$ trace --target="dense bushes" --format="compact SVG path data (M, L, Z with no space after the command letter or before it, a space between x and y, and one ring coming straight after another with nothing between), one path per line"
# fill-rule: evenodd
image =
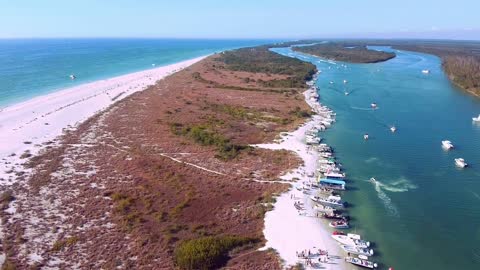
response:
M225 160L229 160L235 158L241 151L249 148L248 146L242 145L238 145L231 142L231 141L215 131L213 128L207 125L195 125L186 127L179 123L171 124L171 129L174 134L179 135L185 136L204 146L216 146L218 152L216 156L217 158Z
M247 48L224 52L218 59L218 61L224 62L230 70L237 71L243 71L257 73L288 75L289 79L279 80L275 80L264 82L264 86L269 87L279 87L300 88L305 87L305 81L310 80L316 71L316 67L312 64L294 58L286 57L270 51L266 45L261 47Z
M360 63L374 63L388 60L397 56L393 53L384 52L372 50L367 49L365 46L358 46L346 48L344 44L334 43L327 43L325 44L318 44L310 46L293 47L293 50L334 60L347 62Z
M174 259L177 266L182 269L189 270L204 270L218 268L225 264L228 259L228 252L237 247L256 242L250 238L230 236L214 237L210 236L183 241L177 246L174 252Z

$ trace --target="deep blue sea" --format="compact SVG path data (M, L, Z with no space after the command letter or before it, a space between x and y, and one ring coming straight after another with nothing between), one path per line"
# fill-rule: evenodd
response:
M251 46L273 42L272 40L198 40L176 39L22 39L0 40L0 108L16 102L24 101L37 96L88 82L108 78L146 69L153 68L152 63L157 67L229 49ZM68 77L73 73L78 79L72 80Z
M342 196L351 205L349 213L352 217L353 230L374 242L376 254L371 260L382 262L384 270L391 266L396 270L429 270L480 269L480 125L472 123L472 117L480 115L480 99L472 96L453 86L442 71L440 59L432 55L395 50L397 57L387 62L372 64L329 63L318 58L293 52L288 48L273 49L279 53L314 63L322 71L317 81L321 102L337 112L337 122L326 132L320 134L334 149L347 174L349 190ZM453 160L458 157L463 157L470 164L469 168L457 169ZM441 140L450 139L455 146L454 150L446 151L441 148ZM378 105L378 110L372 110L370 106L375 101ZM392 133L389 128L394 124L398 132ZM372 176L378 180L377 184L368 181ZM368 141L363 140L364 133L371 135ZM421 73L424 68L432 72L427 75ZM376 49L392 51L385 47Z

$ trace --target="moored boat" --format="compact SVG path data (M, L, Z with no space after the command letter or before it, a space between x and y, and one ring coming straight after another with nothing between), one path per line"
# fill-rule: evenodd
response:
M359 248L367 248L371 245L369 241L362 240L360 235L354 234L341 235L337 234L332 234L332 238L341 244L358 247Z
M328 172L323 175L326 177L332 179L344 179L346 177L345 173L335 172Z
M345 260L346 262L362 267L372 269L374 269L378 267L377 263L372 262L367 260L362 259L353 257L346 257Z
M333 228L340 229L347 229L349 228L349 224L347 220L340 220L336 221L333 221L329 223L329 226Z
M480 122L480 115L479 113L478 117L474 117L471 119L475 122Z
M390 128L390 129L392 133L396 132L396 128L397 127L393 126L391 127Z
M429 74L430 72L430 70L426 69L422 70L422 73L425 74Z
M355 246L345 245L341 245L341 248L345 251L352 254L368 256L372 256L374 253L372 249L364 248L360 248Z
M341 201L341 197L340 196L330 195L330 196L323 198L325 197L312 196L310 197L312 201L319 203L323 205L329 206L335 208L343 208L345 204Z

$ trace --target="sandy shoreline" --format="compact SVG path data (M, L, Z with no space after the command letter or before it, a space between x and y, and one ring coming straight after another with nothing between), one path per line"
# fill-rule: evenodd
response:
M169 65L85 84L59 91L6 107L0 113L0 185L12 185L20 173L26 171L21 165L28 156L34 155L48 143L61 135L65 128L72 128L97 113L105 109L114 103L136 92L144 90L158 81L173 73L181 70L207 57L204 56Z
M298 190L306 184L315 182L316 178L311 176L316 170L319 157L318 153L310 148L305 142L306 132L315 127L322 117L318 115L314 115L311 120L292 132L282 134L282 138L279 143L255 145L258 147L269 149L281 149L293 151L303 160L304 164L295 170L284 175L280 178L292 183L292 189L278 197L273 210L266 213L264 234L267 241L264 249L274 248L283 261L285 267L293 266L299 263L305 263L305 259L298 258L297 253L305 250L315 253L320 249L329 251L328 263L318 263L319 256L312 256L315 265L306 267L306 269L325 269L340 270L347 269L347 265L343 259L345 255L339 246L331 237L331 230L325 221L315 217L315 211L309 194L305 194ZM316 89L312 87L304 93L305 99L309 106L313 109L320 104L310 98L316 93ZM294 202L301 202L305 207L305 211L298 211L294 206Z

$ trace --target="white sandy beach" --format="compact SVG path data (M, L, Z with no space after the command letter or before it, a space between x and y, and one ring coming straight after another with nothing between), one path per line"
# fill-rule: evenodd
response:
M53 140L61 134L65 128L73 128L98 112L102 111L115 102L144 89L171 74L189 66L207 57L205 56L169 65L85 84L56 92L7 107L0 111L0 185L11 185L17 178L16 173L25 169L21 165L24 161L20 156L25 153L35 154L45 146L41 144Z
M318 155L316 151L312 151L309 146L305 143L305 134L307 130L311 129L320 118L317 114L312 119L312 120L292 132L283 135L280 143L266 144L260 144L255 146L270 149L283 149L292 151L298 154L302 159L304 163L301 167L280 177L287 181L292 181L293 187L287 192L278 197L273 210L266 213L264 234L267 241L264 249L271 248L276 250L283 261L285 267L295 265L300 262L304 264L305 260L298 257L297 253L305 250L309 250L313 253L318 252L319 249L328 250L329 254L328 262L318 263L319 256L312 256L315 263L313 266L306 267L306 269L347 269L347 265L342 258L346 255L331 236L333 229L329 228L327 222L315 217L315 213L312 207L313 205L308 195L296 189L296 187L300 187L307 183L315 181L315 177L308 177L309 174L315 172L317 165ZM311 89L305 92L306 101L310 106L314 105L310 98L314 90ZM294 202L302 202L306 210L299 212L294 206Z

